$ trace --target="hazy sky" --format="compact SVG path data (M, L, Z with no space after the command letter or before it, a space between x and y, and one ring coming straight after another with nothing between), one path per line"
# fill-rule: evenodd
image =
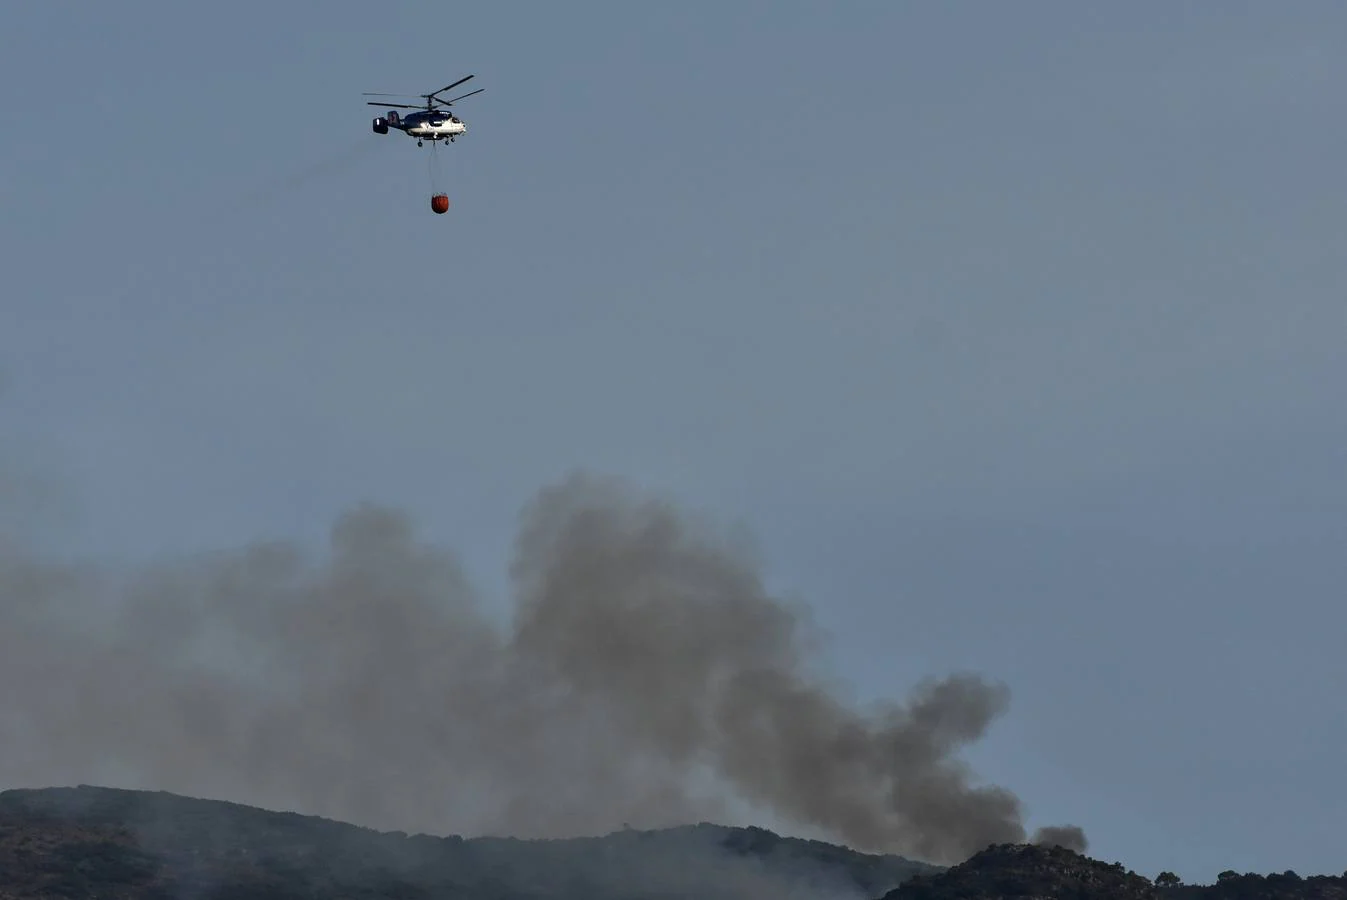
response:
M408 508L429 537L456 549L480 586L503 597L517 511L541 487L578 468L626 477L755 534L774 584L809 603L832 636L828 659L865 699L904 694L919 678L969 668L1010 684L1011 710L970 757L980 776L1017 791L1035 823L1079 822L1095 857L1207 881L1223 869L1341 873L1347 820L1347 604L1346 264L1343 260L1347 8L1338 3L577 4L129 3L11 3L0 27L0 90L7 112L0 148L0 380L3 516L58 553L128 562L279 536L321 542L337 513L367 499ZM457 107L471 133L438 153L449 214L430 213L429 150L400 135L374 136L361 91L428 92L471 72L485 91Z

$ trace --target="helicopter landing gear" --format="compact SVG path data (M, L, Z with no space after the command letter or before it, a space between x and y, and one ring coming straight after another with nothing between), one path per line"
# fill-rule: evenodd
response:
M423 141L418 139L417 144L418 148L419 147L423 146Z

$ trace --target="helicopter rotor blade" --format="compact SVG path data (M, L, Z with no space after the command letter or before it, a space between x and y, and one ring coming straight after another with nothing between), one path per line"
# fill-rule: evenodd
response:
M400 104L376 102L367 102L367 105L381 107L416 109L424 109L425 107L418 105Z
M439 94L449 90L475 77L475 75L469 75L438 90L424 96L429 99L434 98Z
M446 101L439 101L447 106L457 101L484 91L486 89L477 89L477 90L467 93Z

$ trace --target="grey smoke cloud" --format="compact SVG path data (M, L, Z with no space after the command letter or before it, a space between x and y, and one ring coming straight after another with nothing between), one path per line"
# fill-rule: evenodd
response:
M614 482L577 476L541 491L523 518L512 566L516 618L504 629L487 617L453 554L420 541L404 514L379 507L358 507L335 523L327 558L312 560L290 543L267 543L125 573L92 572L46 563L13 539L0 550L0 786L94 783L162 789L329 816L379 828L445 833L565 836L729 818L743 805L828 833L856 848L952 864L993 843L1026 840L1020 801L1007 789L978 785L958 754L1008 708L1008 689L966 673L920 685L907 700L873 713L846 704L816 672L815 638L806 613L769 594L749 548L665 503ZM1062 825L1034 836L1084 850L1084 832Z
M1077 826L1046 826L1036 830L1031 843L1052 846L1058 846L1083 854L1089 845L1083 830Z

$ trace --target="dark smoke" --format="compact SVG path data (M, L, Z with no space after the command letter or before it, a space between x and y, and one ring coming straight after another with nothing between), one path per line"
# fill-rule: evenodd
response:
M830 834L855 848L957 863L991 843L1025 841L1020 802L1007 789L977 786L957 753L980 736L1009 703L1006 689L967 674L921 685L907 703L867 715L839 700L811 670L813 638L803 615L767 593L750 553L660 503L608 482L576 477L542 492L525 514L512 569L518 609L505 633L486 617L452 555L419 542L404 515L370 506L346 514L333 528L329 558L315 563L289 544L265 544L114 577L46 563L13 541L0 549L0 786L88 782L161 789L324 815L381 828L412 831L562 836L730 817L739 803ZM1083 849L1084 833L1066 826L1035 835Z
M1089 845L1082 829L1077 826L1048 826L1038 829L1035 833L1031 843L1041 845L1062 847L1083 854Z

